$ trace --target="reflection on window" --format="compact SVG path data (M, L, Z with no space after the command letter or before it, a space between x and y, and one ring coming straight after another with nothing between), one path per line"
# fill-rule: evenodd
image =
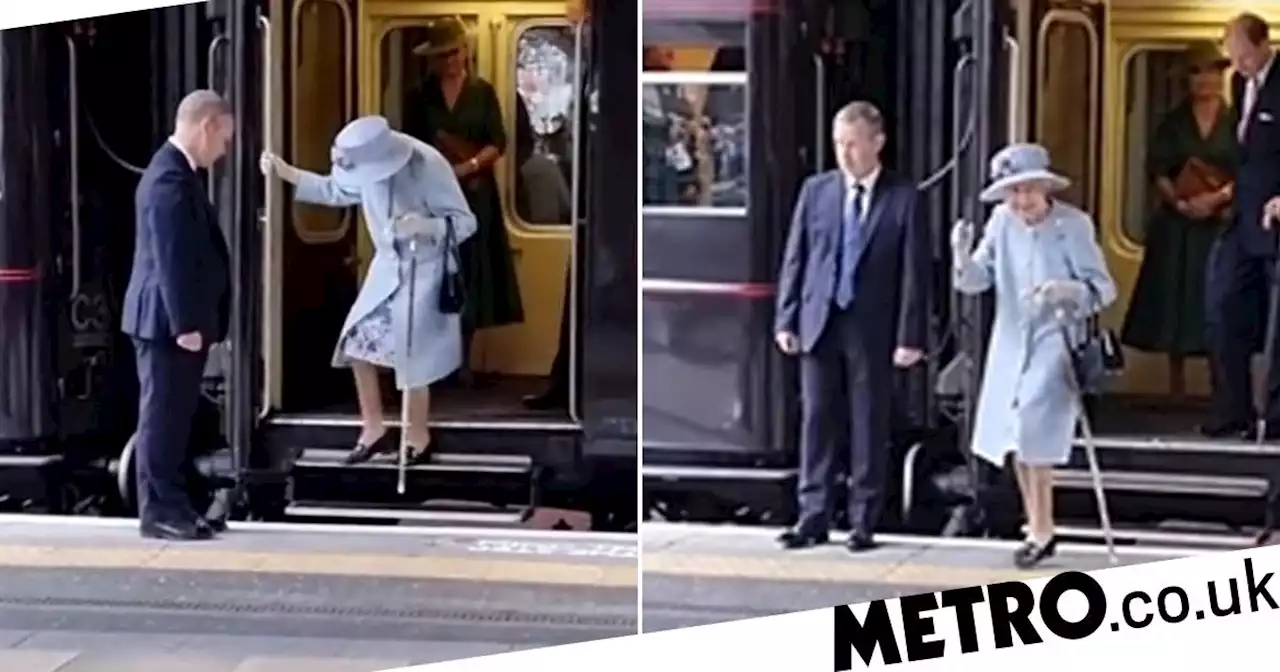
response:
M1057 169L1071 179L1072 183L1064 196L1066 200L1088 211L1096 210L1094 187L1096 183L1095 162L1097 140L1094 131L1094 110L1099 82L1096 70L1097 45L1091 24L1074 14L1065 14L1060 18L1051 17L1044 30L1041 48L1041 95L1039 105L1039 133L1041 142L1050 153Z
M573 123L579 86L574 58L574 35L569 25L535 25L520 31L516 40L515 59L516 116L515 149L512 153L516 210L523 221L539 225L566 225L571 219L570 183L574 153Z
M292 162L302 168L324 174L329 171L331 140L353 114L354 92L350 89L354 56L349 49L352 26L346 6L335 0L303 0L295 5L293 18L295 39L292 67L294 82L291 117L293 121ZM352 215L345 211L298 203L293 208L293 225L300 240L311 243L327 243L345 237Z
M1150 170L1153 157L1152 147L1157 143L1168 145L1176 139L1166 137L1158 130L1171 112L1187 98L1187 73L1181 63L1181 52L1173 48L1161 49L1145 49L1134 53L1129 57L1126 70L1126 134L1122 231L1127 238L1137 244L1144 244L1148 223L1159 202L1159 195Z
M663 82L646 83L643 89L643 205L683 206L745 207L747 203L747 162L746 85L741 83L725 84Z

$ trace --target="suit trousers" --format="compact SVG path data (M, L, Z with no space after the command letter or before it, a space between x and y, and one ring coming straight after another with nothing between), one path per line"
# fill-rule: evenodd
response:
M1206 267L1206 317L1210 368L1213 386L1213 403L1215 419L1221 422L1252 422L1255 418L1250 360L1252 355L1265 340L1269 308L1270 291L1276 280L1276 258L1273 254L1264 256L1252 253L1246 247L1238 229L1228 229L1214 244ZM1268 362L1267 400L1264 418L1271 423L1280 423L1280 361Z
M190 500L187 479L187 469L192 426L199 403L207 351L194 353L182 349L175 344L134 338L140 391L138 428L135 437L139 518L141 522L192 523L199 517Z
M891 351L885 352L871 343L852 312L834 309L824 331L809 353L802 355L800 363L801 399L802 406L798 498L801 526L809 531L825 531L830 524L834 479L846 454L848 470L848 512L851 529L866 536L873 533L882 513L889 444L893 373Z

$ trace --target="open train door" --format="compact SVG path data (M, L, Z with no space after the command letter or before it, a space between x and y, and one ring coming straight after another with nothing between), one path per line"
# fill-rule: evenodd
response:
M636 0L570 1L568 14L575 27L575 56L586 95L581 96L574 136L587 139L575 143L580 154L573 162L573 215L575 255L573 289L565 309L576 311L576 333L571 333L571 413L584 429L584 456L634 474L638 452L637 407L638 370L636 357L637 329L637 171L636 138L638 25ZM596 478L600 483L613 482L612 478Z

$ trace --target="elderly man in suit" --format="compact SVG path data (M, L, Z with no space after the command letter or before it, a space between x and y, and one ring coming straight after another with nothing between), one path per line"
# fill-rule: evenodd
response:
M177 110L174 133L153 156L136 190L136 240L132 271L124 301L122 331L134 339L140 388L140 407L136 437L139 516L142 536L172 540L196 540L212 538L216 530L195 511L189 498L184 472L193 417L198 404L209 347L225 338L229 319L229 252L214 209L198 174L224 156L235 128L231 108L215 91L199 90L184 97Z
M915 182L882 170L879 155L885 141L882 116L870 102L852 102L836 113L832 137L840 168L807 178L796 204L778 280L775 325L775 341L783 353L800 357L802 416L800 444L799 523L778 539L787 548L799 548L827 542L838 445L849 450L849 550L857 552L873 547L873 533L881 513L886 464L889 454L891 386L895 367L912 367L924 358L927 336L928 234L920 215Z
M1265 298L1269 284L1275 282L1276 236L1264 219L1265 204L1280 193L1280 72L1275 67L1268 26L1259 16L1245 13L1232 20L1225 30L1225 46L1235 71L1231 81L1235 110L1236 131L1241 147L1236 185L1224 187L1224 192L1234 198L1235 217L1221 233L1210 254L1206 273L1206 316L1213 387L1214 417L1202 430L1210 437L1280 438L1280 367L1270 362L1268 401L1261 417L1255 417L1249 358L1263 339L1266 319Z

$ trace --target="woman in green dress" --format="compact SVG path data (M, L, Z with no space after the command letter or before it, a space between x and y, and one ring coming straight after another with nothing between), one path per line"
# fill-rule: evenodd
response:
M1144 255L1121 335L1122 343L1142 351L1167 355L1171 395L1180 398L1185 394L1184 359L1206 355L1204 304L1206 263L1212 245L1229 213L1238 147L1227 104L1223 97L1226 61L1211 43L1194 44L1184 55L1189 75L1188 96L1160 121L1149 145L1147 169L1160 201L1147 223Z
M427 40L413 52L430 60L430 76L406 96L402 131L434 146L452 162L478 226L475 236L460 245L461 266L468 294L463 314L464 364L460 374L464 383L469 382L470 347L475 330L519 323L525 318L498 186L493 168L506 149L507 141L499 100L492 84L472 74L468 35L464 24L458 19L443 19L429 27Z

